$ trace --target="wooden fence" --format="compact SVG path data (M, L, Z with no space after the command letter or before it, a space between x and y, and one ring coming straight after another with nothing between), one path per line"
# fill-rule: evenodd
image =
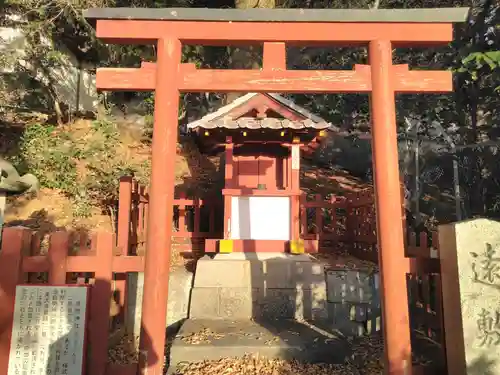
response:
M202 252L204 248L204 239L209 238L218 238L222 232L216 221L216 213L219 206L217 198L209 201L195 198L189 199L182 195L174 200L173 219L174 229L172 236L172 246L182 251L191 252ZM122 177L120 180L117 236L119 247L123 249L129 249L129 254L144 254L144 247L146 238L149 198L148 189L140 184L131 177Z
M405 234L405 254L408 259L407 281L409 302L410 319L414 334L414 348L421 348L427 357L431 356L438 367L438 373L446 373L444 334L442 308L442 299L439 256L438 251L439 246L437 232L414 233L407 230L406 225L403 219ZM326 200L321 195L316 195L311 199L301 198L301 236L305 239L311 239L315 238L320 240L320 252L328 252L343 242L350 254L360 259L378 263L378 253L374 196L371 188L362 191L348 194L342 197L332 197ZM425 338L425 340L417 340L416 337ZM428 343L422 346L422 342Z
M376 237L376 224L373 194L369 189L358 192L349 193L344 196L331 196L328 200L319 195L315 195L311 201L306 195L301 197L300 212L301 238L306 239L319 239L320 252L329 252L340 243L348 243L351 254L365 260L376 262L378 257L375 248L377 242Z
M342 240L346 237L347 223L347 211L348 203L345 197L341 197L332 195L328 200L317 193L311 201L306 195L302 195L300 201L300 234L302 239L317 239L321 241L338 241Z
M123 366L113 366L107 364L110 327L110 309L114 293L124 293L115 281L115 275L130 272L144 272L144 259L140 256L121 256L122 249L116 248L114 235L109 233L98 233L89 241L77 239L76 243L69 232L57 232L50 235L46 251L40 247L40 237L28 229L16 227L3 229L0 257L0 334L0 373L7 373L16 286L23 283L76 284L86 284L91 286L88 328L88 338L89 350L87 360L88 373L95 375L115 375L135 374L137 365ZM91 273L91 280L81 277L85 273Z
M415 334L413 340L418 341L419 345L415 342L413 346L419 353L431 359L438 374L447 374L446 361L443 308L442 303L441 276L439 254L438 232L430 233L407 233L407 240L405 249L409 262L409 270L407 274L408 298L409 302L410 322Z

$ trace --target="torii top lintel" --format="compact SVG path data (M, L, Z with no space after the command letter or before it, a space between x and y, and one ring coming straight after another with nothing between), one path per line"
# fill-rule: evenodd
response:
M286 45L330 45L334 44L367 45L374 41L387 41L393 46L405 46L447 44L453 39L453 23L465 21L468 15L468 8L415 9L407 10L355 10L251 9L245 10L227 9L171 8L103 8L87 10L85 14L86 18L95 23L97 37L112 43L134 44L155 43L166 38L186 44L230 45L243 43L264 44L263 70L228 70L196 69L193 64L181 64L175 78L178 90L182 92L230 92L347 93L351 92L368 93L372 90L371 71L368 65L356 65L353 70L286 70ZM102 68L97 70L97 88L103 90L147 91L156 89L156 64L144 62L140 68ZM392 65L394 93L439 93L452 91L452 76L450 71L410 71L407 65Z
M84 15L91 22L96 24L97 37L117 43L131 44L138 43L154 43L166 33L175 34L183 43L196 44L232 44L268 42L286 42L293 45L344 44L365 43L377 39L382 39L405 45L447 43L452 40L452 24L466 21L469 12L469 8L399 9L381 9L373 10L355 9L351 10L319 9L249 9L243 10L229 9L179 8L94 8L86 11Z

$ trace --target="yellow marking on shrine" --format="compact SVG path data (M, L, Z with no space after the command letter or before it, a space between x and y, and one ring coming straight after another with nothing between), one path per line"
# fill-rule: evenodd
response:
M219 253L232 253L233 251L233 240L229 240L225 239L227 240L220 240L219 243Z
M301 239L298 240L291 240L290 243L290 252L293 254L305 254L304 241Z

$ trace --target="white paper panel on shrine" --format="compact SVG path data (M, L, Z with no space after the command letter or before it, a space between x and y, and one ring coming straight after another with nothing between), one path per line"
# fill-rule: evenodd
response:
M290 201L288 197L253 197L232 197L231 204L231 239L275 240L290 240Z
M52 286L39 286L21 285L16 287L16 298L9 361L8 375L35 374L57 374L82 375L86 308L87 306L88 288L84 287Z

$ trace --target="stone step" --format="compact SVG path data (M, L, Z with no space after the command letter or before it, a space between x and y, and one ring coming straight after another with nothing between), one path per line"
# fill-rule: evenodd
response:
M168 342L167 357L169 365L167 374L174 374L179 364L198 363L208 361L216 361L223 358L241 358L248 354L261 356L271 359L297 360L302 362L313 363L346 364L346 360L361 370L366 369L369 373L374 359L383 360L383 341L381 332L353 339L346 338L334 331L325 329L320 326L291 320L271 321L199 320L188 319L181 327L179 331L167 333ZM433 375L443 374L447 366L440 354L442 348L420 332L412 331L412 343L414 366L413 373ZM356 375L365 371L355 371Z
M326 331L306 323L290 320L268 321L234 320L202 320L188 319L183 325L173 341L170 351L170 363L169 372L173 373L177 365L183 362L197 362L207 360L216 360L229 357L242 357L247 354L261 355L268 358L295 359L312 363L326 363L341 364L352 355L351 341L332 331Z

